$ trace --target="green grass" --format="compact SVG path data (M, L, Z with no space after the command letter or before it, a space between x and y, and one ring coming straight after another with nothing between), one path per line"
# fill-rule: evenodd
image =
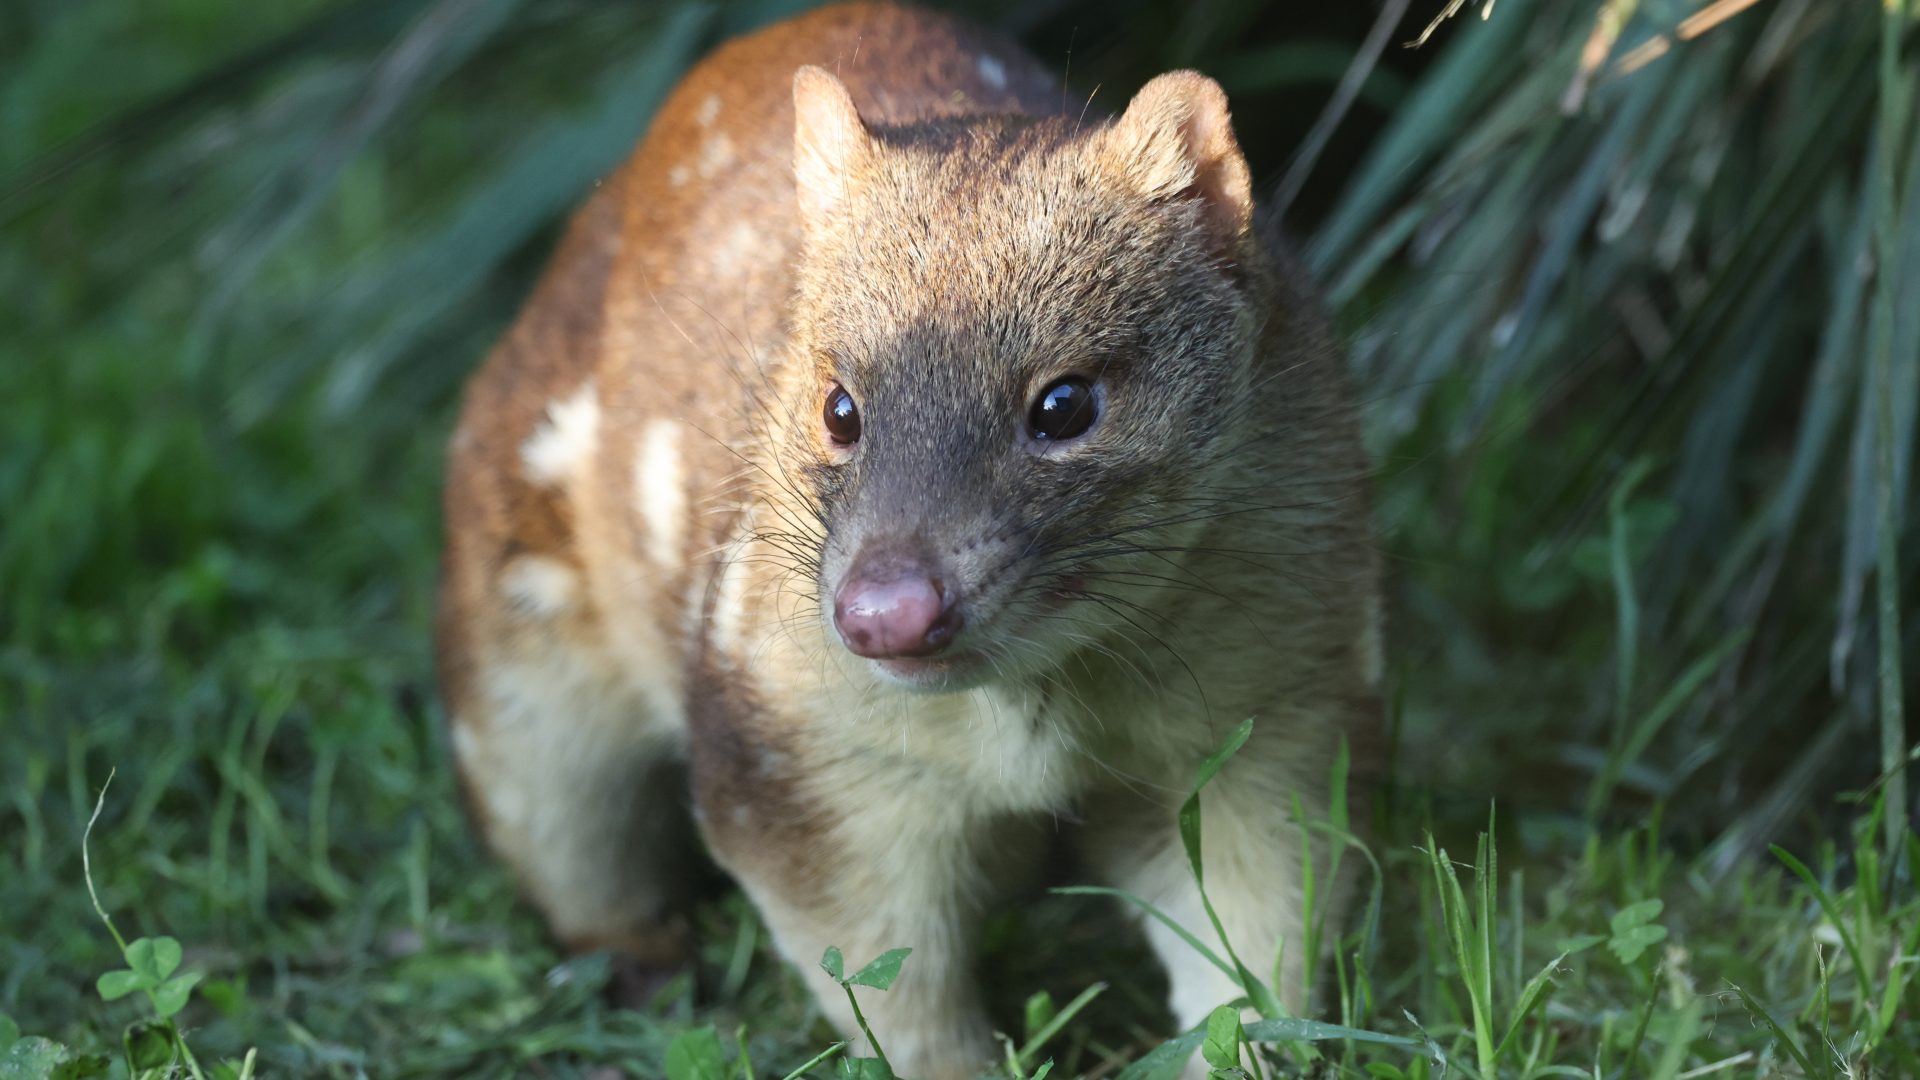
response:
M1895 6L1766 0L1629 75L1596 70L1574 112L1561 108L1596 19L1617 18L1616 58L1679 26L1690 2L1500 0L1489 19L1459 17L1419 51L1388 48L1301 190L1296 226L1352 344L1381 473L1380 512L1393 569L1393 768L1364 847L1336 820L1314 832L1368 883L1352 921L1314 927L1332 961L1316 977L1312 1018L1278 1017L1265 959L1186 928L1239 977L1263 1020L1218 1019L1181 1042L1228 1076L1920 1076L1919 918L1904 675L1915 651L1914 438L1920 393L1920 86L1914 17ZM700 910L701 961L644 1012L609 1006L601 958L562 958L466 829L449 774L427 660L440 450L458 385L515 309L567 206L626 150L675 76L711 41L796 5L596 5L577 0L374 0L264 5L198 0L95 5L25 0L0 9L0 1015L0 1078L163 1060L213 1076L590 1076L603 1067L678 1079L876 1069L818 1056L835 1043L738 895ZM976 4L1108 102L1155 71L1194 63L1224 78L1257 173L1277 181L1369 29L1365 6ZM1015 1079L1166 1075L1164 984L1113 897L1067 891L996 918L982 960ZM1433 12L1411 4L1402 42Z

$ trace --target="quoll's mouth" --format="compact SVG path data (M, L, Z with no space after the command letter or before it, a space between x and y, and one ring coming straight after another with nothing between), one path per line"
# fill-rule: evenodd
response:
M946 689L959 682L972 682L986 667L985 656L971 650L962 649L915 657L899 657L869 660L873 667L889 681L912 689L925 690Z

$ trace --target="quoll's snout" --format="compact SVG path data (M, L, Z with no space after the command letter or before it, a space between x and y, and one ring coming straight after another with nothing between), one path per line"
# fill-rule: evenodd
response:
M834 623L843 642L853 654L872 659L922 657L941 651L954 637L960 622L952 591L925 559L893 547L868 545L849 567L835 594Z

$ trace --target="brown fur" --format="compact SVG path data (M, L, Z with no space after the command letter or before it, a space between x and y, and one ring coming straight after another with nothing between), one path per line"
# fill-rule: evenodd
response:
M1364 767L1377 712L1377 585L1357 436L1339 359L1315 300L1269 226L1259 221L1217 86L1188 72L1150 83L1117 122L1079 118L1045 70L1010 44L947 17L879 4L818 11L728 44L686 76L631 159L581 211L541 287L472 386L450 456L439 669L474 818L565 941L671 963L684 947L673 918L688 863L687 790L707 846L758 903L784 953L824 991L818 954L836 944L856 963L899 944L917 949L898 985L869 1009L896 1066L909 1076L965 1076L993 1050L970 976L970 935L980 915L1033 858L1038 824L1077 807L1083 848L1108 877L1202 926L1172 824L1194 766L1242 718L1256 717L1255 736L1206 796L1209 888L1237 948L1262 973L1286 940L1285 995L1298 1004L1300 847L1291 800L1321 812L1334 749L1346 738ZM830 592L863 544L917 544L951 572L967 616L951 659L893 675L839 647ZM1066 373L1100 381L1101 418L1084 440L1039 446L1025 436L1026 407L1041 386ZM1231 995L1217 974L1151 926L1184 1024ZM857 397L866 433L849 449L825 440L819 409L835 382ZM821 1005L845 1028L844 999L824 993Z

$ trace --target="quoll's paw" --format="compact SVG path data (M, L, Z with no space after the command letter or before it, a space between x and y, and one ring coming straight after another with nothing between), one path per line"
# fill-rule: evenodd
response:
M642 1012L649 1011L660 992L683 973L692 978L696 972L695 954L689 934L683 926L677 925L642 933L576 938L564 942L568 951L575 954L605 952L608 958L608 977L604 991L609 1002L617 1007Z

